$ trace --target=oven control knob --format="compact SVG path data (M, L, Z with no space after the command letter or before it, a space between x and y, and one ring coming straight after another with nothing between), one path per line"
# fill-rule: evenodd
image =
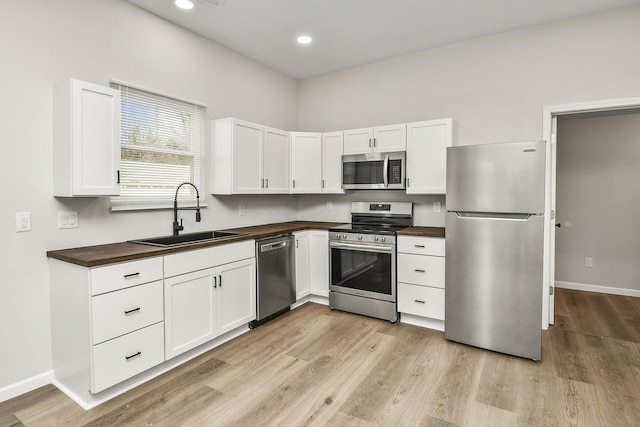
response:
M358 235L358 240L362 240L362 235Z
M346 234L342 234L342 238L345 239L347 238L347 235Z
M337 233L335 237L338 239L340 238L340 233Z
M381 238L383 243L384 242L386 241L386 237L382 236L384 237Z
M374 236L374 240L377 241L379 240L379 237L378 236Z

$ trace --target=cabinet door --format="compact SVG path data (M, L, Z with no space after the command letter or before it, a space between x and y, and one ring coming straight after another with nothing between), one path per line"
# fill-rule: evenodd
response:
M322 193L336 193L343 194L342 183L342 164L343 142L343 132L334 132L330 133L326 133L322 135Z
M328 231L309 231L309 269L310 291L311 294L327 297L329 296L329 256L328 235Z
M217 276L217 298L218 310L220 314L219 321L218 335L228 332L253 320L256 318L256 304L255 259L253 258L220 266L214 269L214 275Z
M374 152L385 152L406 151L406 124L401 124L399 125L391 125L378 127L374 128L373 135L374 140L373 145Z
M211 268L202 270L165 279L165 351L167 360L210 340L216 336L216 324L214 306L214 273Z
M372 128L363 128L344 131L344 149L343 151L344 155L369 153L373 151L373 139L374 137Z
M263 167L262 163L263 155L263 127L259 125L239 120L234 120L233 127L233 193L246 193L251 194L262 193L262 187Z
M406 194L446 194L446 149L453 144L453 119L448 119L428 121L407 124L407 179Z
M296 244L295 260L296 270L296 301L308 295L310 291L309 274L309 241L308 232L303 232L299 233L294 233Z
M264 155L263 153L264 180L263 185L264 193L270 193L285 194L289 192L290 150L289 141L290 141L288 132L272 128L265 127L264 132Z
M322 171L321 163L322 149L321 134L317 133L301 133L295 132L291 134L291 144L292 180L291 193L321 193Z

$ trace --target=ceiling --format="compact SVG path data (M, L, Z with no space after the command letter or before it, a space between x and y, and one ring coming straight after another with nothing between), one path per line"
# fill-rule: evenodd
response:
M302 79L435 47L561 19L639 3L640 0L192 0L196 6L190 10L183 10L176 7L173 0L125 0L146 10L292 77ZM313 36L313 43L299 46L295 38L302 34Z

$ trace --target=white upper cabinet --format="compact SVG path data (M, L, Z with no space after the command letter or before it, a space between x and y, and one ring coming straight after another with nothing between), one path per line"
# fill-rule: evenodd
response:
M289 160L289 147L290 141L288 132L272 128L264 127L264 152L263 156L264 176L264 182L263 187L264 193L288 193L289 189L289 173L290 169Z
M212 121L211 163L210 182L212 194L251 194L274 193L288 193L289 157L289 136L288 132L275 129L233 118L227 118Z
M343 142L343 131L327 133L322 134L322 193L328 194L331 193L343 194L342 183L342 164Z
M291 132L291 193L301 193L305 194L314 193L321 193L322 189L322 134L318 133L302 132Z
M73 79L71 79L54 89L54 101L53 138L54 142L53 167L54 196L68 197L79 196L111 196L120 194L119 174L120 166L120 92L110 88Z
M407 173L406 194L446 194L446 149L455 143L455 124L452 118L419 122L407 124Z
M359 154L363 154L379 152L393 152L406 150L406 124L399 124L397 125L390 125L371 128L367 128L348 130L344 131L344 155Z

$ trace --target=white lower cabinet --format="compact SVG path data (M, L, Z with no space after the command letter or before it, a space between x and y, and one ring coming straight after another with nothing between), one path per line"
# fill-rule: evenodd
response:
M444 239L440 238L407 236L398 236L397 273L398 286L397 291L398 310L401 314L401 321L444 331L445 299L445 264Z
M310 294L310 274L309 270L310 266L309 249L309 236L307 231L293 233L296 246L295 250L296 284L296 300L300 300Z
M256 314L255 273L255 244L252 240L242 242L196 250L182 252L165 256L164 304L165 312L165 351L167 360L207 342L254 319Z
M294 232L296 243L296 300L300 300L310 294L323 297L329 297L329 260L328 237L328 231L318 230Z

